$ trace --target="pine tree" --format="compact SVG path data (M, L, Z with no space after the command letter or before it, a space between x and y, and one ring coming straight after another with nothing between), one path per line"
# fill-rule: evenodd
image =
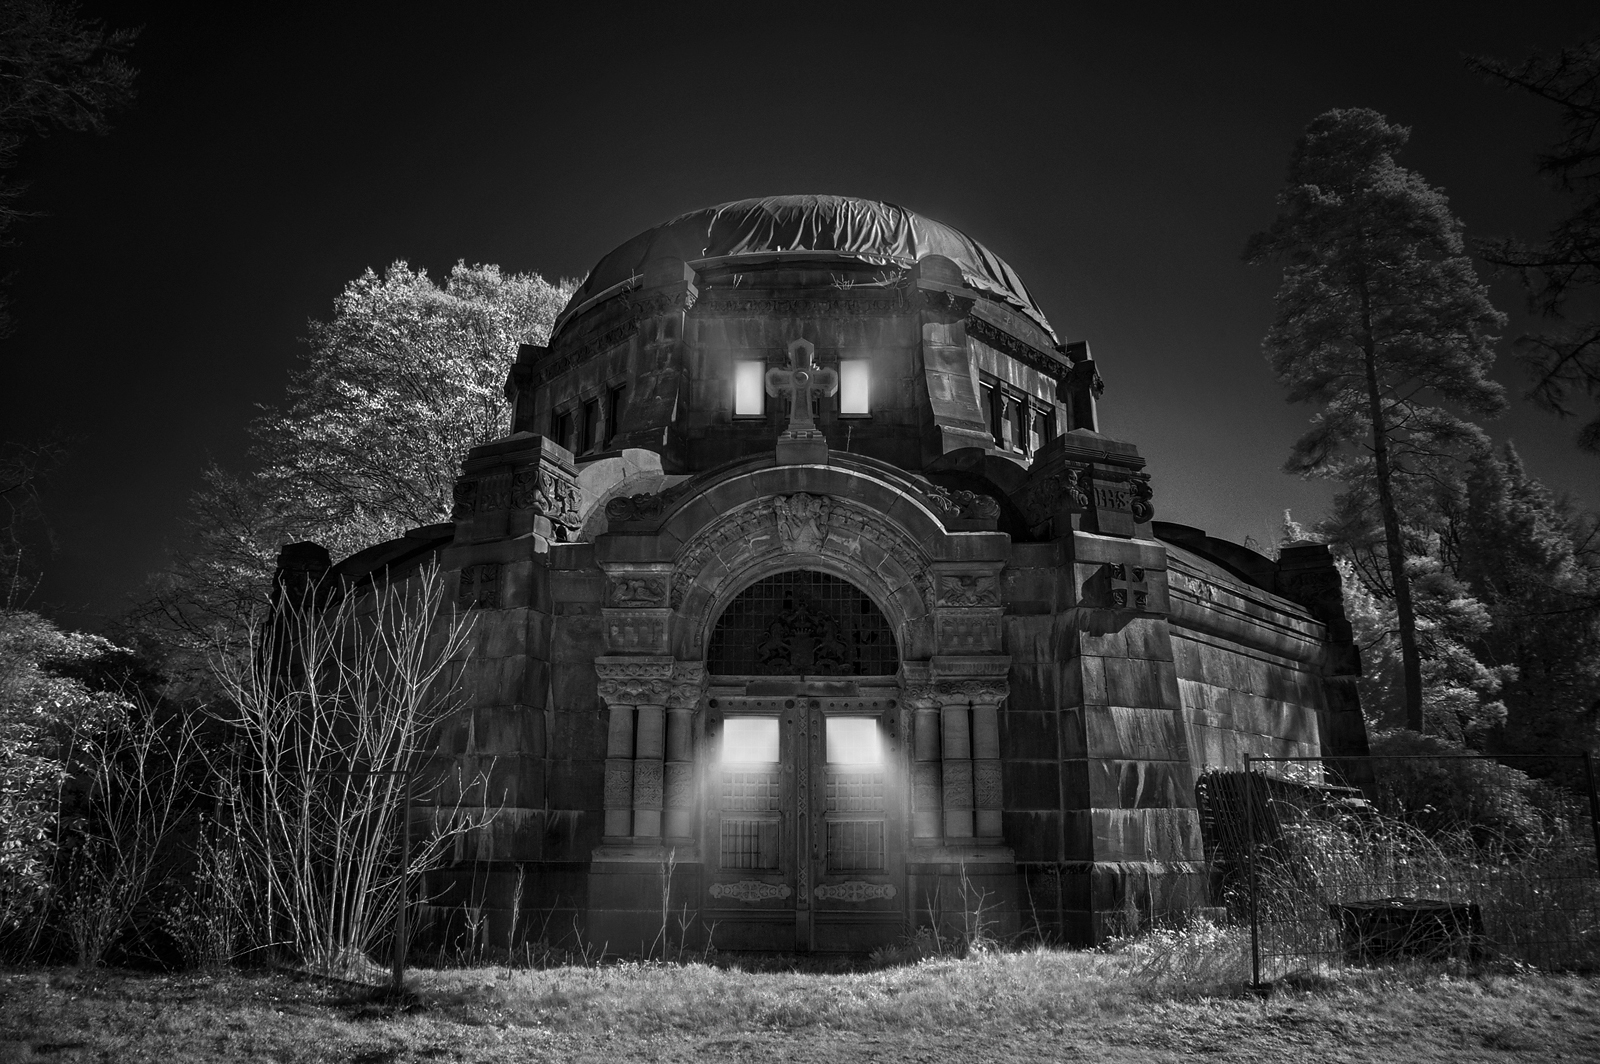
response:
M1395 606L1404 681L1406 726L1419 731L1424 727L1423 674L1396 493L1454 451L1485 445L1481 430L1427 397L1480 416L1496 415L1505 405L1503 389L1486 376L1493 359L1494 331L1505 324L1464 253L1461 223L1450 213L1445 195L1393 159L1410 134L1370 109L1331 110L1312 121L1292 152L1287 184L1277 198L1282 212L1269 229L1251 238L1244 253L1248 262L1282 261L1277 317L1262 344L1290 401L1318 405L1310 430L1295 443L1285 469L1298 474L1335 477L1353 485L1369 482L1383 530L1383 554Z

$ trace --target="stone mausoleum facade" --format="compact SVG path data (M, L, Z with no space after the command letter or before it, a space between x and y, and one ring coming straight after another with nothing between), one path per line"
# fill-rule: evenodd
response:
M469 455L455 489L454 521L366 551L336 567L350 577L438 560L457 608L475 613L471 655L460 668L460 710L440 735L439 764L486 777L495 820L464 842L457 865L429 884L435 923L466 904L486 908L495 942L517 908L521 927L555 938L572 929L614 953L646 949L662 931L663 884L669 882L669 938L726 949L856 951L896 941L931 919L957 924L980 903L997 932L1033 929L1087 943L1139 920L1211 905L1196 799L1197 774L1257 755L1364 754L1366 738L1350 677L1359 668L1331 559L1321 545L1292 545L1276 560L1156 517L1160 504L1135 444L1102 432L1097 405L1104 387L1086 343L1062 343L1011 267L959 231L890 204L838 197L789 195L695 210L637 236L601 259L558 320L548 346L523 346L507 383L513 431Z

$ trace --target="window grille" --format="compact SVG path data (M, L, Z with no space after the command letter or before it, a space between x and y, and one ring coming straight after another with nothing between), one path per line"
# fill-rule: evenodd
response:
M884 810L884 772L880 769L861 771L848 771L829 769L827 776L826 791L827 811L844 813L857 812L880 812Z
M723 771L722 776L722 788L720 808L725 811L777 811L780 801L780 784L779 773L775 770L756 771Z
M845 872L872 872L885 870L883 821L833 821L828 824L828 866L830 871Z
M798 569L766 578L746 589L729 604L713 632L708 655L708 670L717 675L893 675L898 669L898 655L888 620L865 593L845 581L824 573Z
M724 817L721 822L720 868L725 869L776 869L778 865L778 821L768 819L732 819Z

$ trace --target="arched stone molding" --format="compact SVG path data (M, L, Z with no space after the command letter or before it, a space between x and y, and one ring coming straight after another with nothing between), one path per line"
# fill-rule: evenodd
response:
M681 553L672 573L674 611L668 641L676 658L702 661L715 623L734 596L765 576L797 569L821 571L845 580L862 590L885 615L894 631L901 659L927 658L934 650L932 563L923 547L900 528L851 500L800 492L753 501L707 529Z

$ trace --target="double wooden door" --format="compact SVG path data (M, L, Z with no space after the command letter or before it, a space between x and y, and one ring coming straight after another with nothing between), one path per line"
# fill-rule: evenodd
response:
M705 889L702 912L719 949L864 951L899 939L905 927L904 849L907 800L902 746L898 741L897 690L856 697L784 697L714 696L708 709L707 773L704 829Z

